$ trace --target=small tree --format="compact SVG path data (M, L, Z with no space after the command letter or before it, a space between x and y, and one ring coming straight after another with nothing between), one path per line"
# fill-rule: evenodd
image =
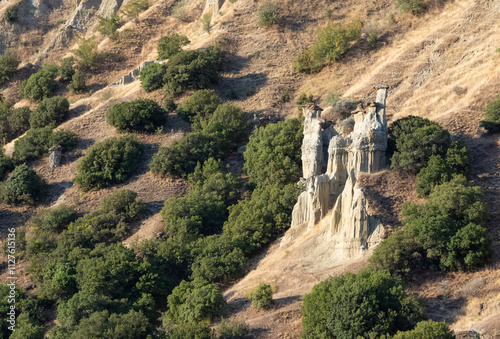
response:
M205 119L208 119L215 111L221 102L220 99L214 90L203 89L205 90L199 90L192 94L183 104L179 105L178 110L178 115L186 121L189 122L194 123L198 126L200 126L200 122Z
M483 127L490 133L500 133L500 95L497 100L492 101L487 104L485 111L485 119L481 123L481 127Z
M211 14L209 13L205 13L202 17L201 21L202 25L203 31L209 34L210 33L212 28L211 21Z
M161 64L157 63L153 63L143 68L140 72L140 80L143 88L145 92L150 92L157 89L162 87L165 84L163 79L165 72L165 67Z
M3 199L6 203L13 205L18 205L33 204L41 200L46 190L46 183L39 177L35 171L24 164L17 166L7 180L2 193Z
M163 60L168 59L172 56L178 53L182 50L182 46L184 46L190 43L190 40L186 36L175 33L171 35L161 37L160 41L157 48L158 50L158 60Z
M17 55L13 50L6 50L2 56L0 56L0 84L2 84L9 81L14 73L16 72L18 65L19 67L20 60Z
M424 7L425 3L425 0L395 0L396 5L403 13L406 12L410 12L414 14L421 11Z
M52 128L54 128L64 121L68 113L69 107L69 103L67 99L61 96L54 96L56 97L47 98L43 99L35 110L31 113L30 120L30 124L31 128L39 128L49 126Z
M58 73L62 81L70 81L75 73L74 64L75 61L73 57L69 57L62 59L58 70Z
M274 3L269 1L265 3L257 10L258 24L261 26L269 26L278 24L279 20L279 13L278 6Z
M72 53L76 55L79 59L80 67L93 71L97 70L99 54L97 50L98 46L98 42L96 40L95 36L91 36L93 37L87 39L83 39L80 43L78 49L72 51Z
M110 37L113 37L117 29L121 27L121 21L117 14L112 13L107 19L102 17L99 17L99 23L98 30L104 35L106 35Z
M273 303L272 294L272 289L271 285L263 283L261 283L257 288L253 294L252 292L251 298L252 302L252 306L258 309L267 309L271 307Z
M67 88L73 92L76 93L81 93L85 91L86 87L86 83L84 74L81 71L77 70L72 77L72 79Z
M57 68L45 67L36 73L31 75L28 80L21 85L21 89L23 97L31 101L40 101L44 99L53 96L56 85L55 79L57 75Z
M114 126L121 132L127 132L140 131L153 132L156 128L164 123L167 115L166 111L158 105L155 101L148 99L137 99L131 102L123 102L109 107L106 114L106 119L109 124Z
M18 7L17 5L13 5L8 7L5 12L4 15L5 20L10 23L16 22L18 18Z
M127 4L123 10L123 13L127 16L131 18L137 18L141 12L148 9L149 8L149 4L148 0L133 0L128 3Z

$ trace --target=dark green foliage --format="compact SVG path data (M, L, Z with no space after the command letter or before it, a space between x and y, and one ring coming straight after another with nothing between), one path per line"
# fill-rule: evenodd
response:
M7 143L14 139L25 132L31 127L29 121L31 113L30 109L27 107L14 108L10 105L5 103L0 103L0 143Z
M75 93L81 93L85 91L86 87L86 83L84 74L81 71L77 70L73 75L71 79L71 82L69 83L67 88L71 91Z
M278 24L279 20L279 13L278 6L274 3L269 1L260 6L257 12L258 22L259 26L269 26Z
M175 33L168 36L161 37L160 41L157 48L158 50L158 60L163 60L168 59L172 56L178 53L182 50L182 46L184 46L190 43L189 39L186 36Z
M170 113L174 112L177 108L177 106L174 101L173 97L169 96L167 96L164 101L163 107L167 113Z
M453 333L448 327L445 322L437 322L430 320L422 321L417 324L413 330L403 332L399 331L397 333L393 338L396 339L455 339L455 335Z
M330 23L319 31L314 45L295 58L295 67L298 72L307 73L309 74L317 72L323 68L326 63L338 61L347 51L352 43L350 42L357 40L361 36L362 24L361 22L355 22L343 27L336 23Z
M249 331L249 326L245 322L241 321L230 321L226 319L222 319L222 320L217 329L217 331L221 339L242 339L246 338Z
M143 153L143 148L141 143L133 136L123 136L116 138L110 138L89 148L84 158L80 159L77 165L77 175L73 180L82 190L86 191L95 188L99 189L123 182L129 178L134 172Z
M252 294L251 296L252 304L253 307L259 309L267 309L271 307L273 303L272 294L273 294L271 285L263 283L262 282Z
M211 282L226 282L235 277L239 274L243 266L247 260L242 250L236 246L236 244L226 237L219 235L214 235L199 239L192 247L191 254L193 261L191 268L192 272L192 279L201 278Z
M75 73L74 65L74 61L75 62L73 57L68 57L61 60L60 65L58 71L59 76L62 81L70 81Z
M166 339L184 339L188 338L193 339L216 339L215 333L211 329L204 325L199 323L185 323L174 327L168 331L166 335Z
M500 133L500 97L496 100L492 101L487 104L485 111L485 119L481 123L481 127L484 127L488 132L493 133Z
M23 97L31 101L40 101L44 99L53 96L55 90L56 84L55 79L57 75L57 68L53 69L52 67L45 67L35 73L31 75L28 80L21 85L21 90Z
M6 10L4 14L4 18L7 22L12 23L17 21L18 17L18 6L16 5L12 5L14 6L9 6Z
M312 104L314 103L313 96L312 94L308 95L306 93L302 93L298 98L296 102L297 107L300 113L301 111L302 113L302 105L308 104Z
M350 273L343 275L329 278L313 287L312 293L305 295L302 310L303 338L372 338L381 337L386 334L393 335L399 330L407 330L412 328L422 317L423 308L415 298L405 296L401 281L393 277L386 271L361 271L357 275Z
M182 51L172 56L166 64L163 81L164 85L164 92L173 95L179 94L190 89L199 89L206 88L213 84L217 83L219 79L219 74L222 64L222 51L217 47L211 47L206 49Z
M193 123L199 128L201 127L201 121L209 118L215 111L220 104L220 100L214 90L203 89L205 90L199 90L195 92L182 104L178 106L178 113L184 120L188 122Z
M429 159L432 155L439 155L444 156L451 142L449 132L445 130L436 123L426 119L414 116L408 116L408 117L400 119L395 122L389 127L388 134L388 151L390 156L393 151L391 162L391 169L410 174L417 174L422 168L426 166Z
M24 164L23 164L16 167L12 173L8 178L3 189L2 197L5 202L12 205L18 205L33 204L43 199L46 189L46 183L38 176L36 172Z
M251 253L257 249L275 239L278 235L289 227L291 222L291 213L300 191L296 183L283 186L277 183L273 185L271 184L259 186L254 190L250 199L240 200L238 204L234 205L229 208L230 212L228 220L224 225L224 235L236 243L247 254Z
M203 31L209 34L210 33L212 28L211 21L212 16L210 13L206 13L202 16L201 20Z
M206 121L201 121L202 131L205 134L209 135L219 141L219 148L225 153L230 151L236 149L238 145L248 137L250 130L250 123L246 114L238 107L228 104L220 104L213 114Z
M251 136L244 155L245 161L244 169L249 176L251 182L262 185L269 183L278 183L282 184L295 183L300 179L301 173L301 148L303 136L302 125L298 119L290 119L258 128L255 134Z
M424 7L425 3L425 0L395 0L395 3L398 8L404 13L405 12L410 12L414 14L421 11Z
M373 50L377 49L378 37L378 33L377 29L371 29L368 34L367 38L368 48L372 50Z
M121 27L121 21L117 14L112 13L107 19L102 17L99 17L99 23L98 30L104 35L110 36L110 37L114 35L117 29Z
M189 133L178 141L173 142L169 147L161 147L158 153L154 155L149 167L153 173L171 177L181 177L185 178L188 174L193 172L198 162L202 163L209 158L213 157L217 159L221 157L221 152L218 148L218 141L212 137L198 133Z
M67 206L62 204L52 209L45 209L40 212L35 216L31 219L31 224L34 229L39 229L44 231L53 232L59 233L66 229L69 224L76 219L76 214L74 206Z
M26 314L22 314L17 317L16 321L16 325L15 332L14 330L8 339L44 339L44 327L40 325L36 325L30 322L29 318Z
M50 147L57 145L62 146L64 152L74 149L77 144L77 137L75 133L65 130L52 131L51 127L45 127L43 128L31 129L21 138L15 141L13 156L13 160L17 163L22 163L47 154Z
M110 106L107 111L106 118L108 124L115 126L119 132L128 132L141 131L152 132L159 126L163 125L167 116L167 112L154 101L149 99L137 99L131 102L124 102Z
M116 215L120 215L124 220L128 222L140 219L144 211L145 206L143 202L137 199L137 193L133 191L126 189L121 190L108 197L103 198L100 204L102 212L107 213L111 213Z
M141 69L140 74L140 80L143 88L145 92L150 92L157 89L161 88L163 85L163 78L165 71L165 66L161 64L157 63L152 63Z
M482 190L478 187L470 187L465 177L457 175L450 181L435 187L426 203L421 205L407 204L403 207L404 223L407 230L427 252L427 256L437 262L442 269L453 270L473 270L485 263L491 253L491 241L488 237L483 226L486 218L486 210Z
M201 279L196 279L190 282L182 281L172 292L168 297L168 304L169 310L165 313L165 317L179 324L193 322L198 322L206 320L211 320L222 315L224 310L225 302L220 289L217 285L209 284L205 281Z
M370 269L379 270L388 270L392 275L397 276L405 280L409 278L411 274L427 268L429 264L426 257L426 252L424 248L418 244L416 240L410 233L404 229L399 230L392 234L378 245L374 250L373 254L369 260L369 265Z
M14 164L11 158L3 154L3 148L0 152L0 181L3 181L7 173L8 173L14 169Z
M56 96L54 97L46 98L41 101L38 105L36 109L31 113L30 120L30 124L31 128L39 128L49 126L52 128L54 128L64 121L67 116L69 108L69 103L67 99L61 96Z
M6 50L3 55L0 56L0 85L9 81L17 70L18 65L19 67L20 60L15 52L11 50Z

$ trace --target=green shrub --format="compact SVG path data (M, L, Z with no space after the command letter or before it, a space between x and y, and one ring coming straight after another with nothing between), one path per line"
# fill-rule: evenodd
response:
M70 81L75 73L74 64L75 61L73 57L69 57L62 59L58 70L58 73L62 81Z
M165 110L167 113L171 113L175 111L177 108L177 106L174 101L173 97L169 96L165 98L163 106Z
M377 49L378 37L378 33L377 29L373 29L369 30L367 38L368 48L372 50L373 50Z
M295 67L297 71L310 74L311 73L318 72L326 63L338 61L347 51L349 49L351 42L357 40L361 36L362 22L354 22L347 26L343 27L335 23L329 23L323 28L319 30L317 38L313 46L300 55L295 60Z
M54 133L50 127L43 127L45 128L31 129L21 138L15 141L13 156L13 160L17 163L21 163L32 160L47 154L50 147L57 145L62 146L64 152L70 151L76 147L78 138L76 134L72 132L64 130L59 130Z
M436 261L442 269L451 270L473 270L485 263L491 254L491 241L488 237L483 226L486 219L486 208L484 203L482 190L478 187L471 187L464 176L456 175L450 181L434 187L427 202L421 205L409 204L404 205L403 212L405 228L427 252L427 257Z
M13 170L14 168L14 164L11 158L3 154L3 150L4 149L0 150L0 181L1 181L5 178L6 174Z
M124 7L123 11L126 16L133 18L137 18L141 12L145 11L149 8L149 4L148 0L132 0Z
M342 96L342 94L334 93L330 93L332 92L328 93L327 98L326 96L326 101L327 105L332 106L332 107L336 105L340 100Z
M184 46L190 43L190 41L186 36L175 33L174 34L166 36L161 37L160 41L157 48L158 52L158 60L163 60L168 59L172 56L178 53L182 50L182 46Z
M81 93L85 91L86 87L86 82L84 74L81 71L77 70L73 75L70 82L67 87L68 89L69 90L75 93Z
M492 101L487 104L485 111L485 119L481 123L481 127L484 127L488 132L493 133L500 133L500 97L496 100Z
M217 47L211 47L206 49L182 51L172 56L166 65L165 74L163 79L164 85L164 92L173 95L179 94L188 89L201 89L217 83L219 79L219 73L222 63L222 51Z
M20 60L15 52L11 50L6 50L3 55L0 56L0 85L9 81L17 70L18 65L19 67Z
M207 119L213 114L221 102L218 96L214 90L203 89L195 92L182 104L178 106L178 115L182 117L185 121L193 123L199 128L202 120Z
M34 229L39 229L45 231L60 233L73 221L76 219L76 212L74 206L68 206L61 204L55 208L49 209L45 209L35 215L31 220L31 224Z
M104 35L110 36L111 38L115 34L117 29L121 27L121 21L117 14L112 13L107 19L102 17L98 17L99 19L98 31Z
M279 13L278 6L274 3L269 1L260 6L257 12L258 24L258 25L263 26L268 26L275 25L279 23Z
M393 277L386 271L361 271L357 275L350 273L329 278L313 287L312 293L305 295L302 310L303 338L372 338L395 334L399 330L409 330L422 318L423 308L415 298L405 296L401 281Z
M211 320L222 315L224 310L225 303L220 288L216 285L210 284L200 279L196 279L190 282L183 281L176 287L168 297L168 304L169 310L165 313L165 317L179 324L193 322L198 322L206 320Z
M149 167L153 173L171 177L179 177L186 178L188 174L193 172L198 162L202 163L212 157L218 159L222 156L218 146L218 141L211 137L200 133L189 133L181 139L172 143L169 147L161 147L158 152L153 157Z
M231 321L226 319L222 319L222 320L218 327L217 326L217 331L221 339L242 339L247 338L249 331L249 326L243 321Z
M80 43L78 49L70 51L79 58L79 66L84 69L87 69L93 71L97 70L99 57L98 48L98 43L95 38L95 35L87 39L83 39Z
M44 67L36 73L31 75L25 83L21 85L21 89L23 97L31 101L40 101L44 99L53 96L55 90L56 84L55 79L57 75L57 69L53 70L53 69Z
M259 309L267 309L271 307L273 303L272 294L273 294L271 285L263 283L261 283L257 288L253 294L252 292L251 298L253 307Z
M430 320L422 321L417 324L413 330L403 332L399 331L397 333L393 338L396 339L455 339L455 335L453 333L444 322L437 322Z
M228 104L220 104L213 114L206 120L202 120L201 123L202 133L209 135L219 141L219 147L223 152L227 152L236 149L238 145L248 137L250 130L250 122L246 114L238 107Z
M388 130L388 152L390 156L392 152L391 165L391 169L410 174L418 174L421 169L426 166L429 159L432 155L439 155L444 156L451 143L449 132L445 130L436 123L426 119L414 116L409 116L393 122Z
M284 185L279 183L263 185L259 184L259 186L253 191L250 199L241 200L235 205L229 207L229 213L228 221L224 223L223 234L238 245L246 254L250 254L257 249L273 240L290 226L292 209L296 202L300 191L296 183Z
M133 191L126 189L118 191L112 195L102 199L100 205L101 206L100 210L105 213L111 213L115 215L119 215L124 220L127 222L138 220L142 217L145 208L145 204L141 200L137 199L137 193Z
M246 150L243 155L245 160L244 169L249 176L250 182L263 185L267 183L295 183L300 179L301 173L301 149L303 134L301 122L297 119L289 119L277 123L258 128L256 132L251 136Z
M108 124L115 126L119 132L129 132L140 131L153 132L159 126L164 124L167 114L155 101L148 99L137 99L131 102L124 102L110 106L107 110L106 117Z
M54 128L63 122L67 116L69 108L69 103L67 99L61 96L54 96L56 97L46 98L41 101L35 110L31 113L30 120L30 124L31 128L40 128L48 126Z
M30 109L27 107L13 108L6 105L4 109L0 108L0 137L2 142L4 141L7 143L21 135L29 129L30 125L29 121L31 113Z
M16 5L12 5L14 6L9 6L6 10L4 14L4 18L7 22L12 23L17 21L18 17L18 6Z
M212 28L211 23L211 19L212 15L209 13L205 13L202 17L201 21L202 25L203 31L209 34L210 33Z
M414 14L421 11L424 7L425 3L425 0L395 0L395 3L398 8L404 13L405 12L410 12Z
M16 167L6 181L2 194L3 200L7 203L13 205L18 205L33 204L43 199L46 189L46 184L37 174L37 173L26 165L23 164Z
M164 83L163 78L165 71L165 67L161 64L157 63L153 63L144 67L140 72L140 78L141 84L145 92L150 92L157 89L162 87Z
M314 103L313 96L312 94L307 95L306 93L302 93L298 98L296 102L297 107L299 112L302 113L302 106L306 104L312 104Z
M185 324L181 324L172 328L167 331L166 335L166 339L184 339L188 338L201 339L215 339L216 337L214 332L210 328L203 324L199 323L187 323ZM169 322L167 321L166 327L168 328L171 327Z
M86 191L95 188L101 188L110 186L114 184L121 183L128 179L134 172L138 164L138 160L142 156L143 148L140 142L134 136L123 136L116 138L110 138L89 148L86 155L78 161L77 168L78 175L72 180L83 190Z

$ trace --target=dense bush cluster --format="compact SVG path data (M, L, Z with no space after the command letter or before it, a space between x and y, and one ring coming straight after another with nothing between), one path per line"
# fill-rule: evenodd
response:
M76 147L78 140L77 136L75 133L65 130L61 130L53 131L51 127L46 127L40 128L31 129L21 138L15 141L14 150L12 157L16 163L21 163L32 160L47 154L50 147L57 145L61 145L63 153L69 151Z
M62 123L67 116L69 108L69 103L67 99L61 96L56 96L54 97L46 98L41 101L38 105L36 109L31 113L30 118L30 124L31 128L40 128L48 126L54 128L61 123Z
M496 100L492 101L488 103L485 109L485 119L481 123L481 127L484 127L488 132L493 133L500 133L500 97Z
M186 36L175 33L174 34L166 36L161 37L160 41L157 48L158 52L158 60L163 60L168 59L182 50L182 47L190 43L189 39Z
M10 104L0 102L0 144L7 143L21 135L25 132L30 128L30 121L31 112L28 107L13 108Z
M143 68L140 73L140 77L144 91L151 91L158 88L163 87L164 92L170 95L176 95L190 89L199 89L207 87L218 82L219 74L222 63L222 51L217 47L212 47L205 49L193 50L185 51L183 50L170 56L168 62L161 64L153 63Z
M8 173L14 169L14 164L11 158L5 155L4 156L3 148L0 148L0 181L2 181L6 175Z
M124 102L110 106L107 111L106 118L108 124L115 126L119 132L133 132L137 131L154 132L156 128L164 124L167 114L168 113L154 101L149 99L137 99L131 102Z
M57 67L53 67L51 65L44 67L37 72L31 75L27 80L22 82L20 89L22 96L27 99L31 101L40 101L46 98L53 97L56 86L56 82L55 79L57 75L58 71Z
M332 277L314 286L312 293L305 295L302 310L303 338L378 338L396 334L397 331L404 331L412 329L422 318L423 308L417 299L411 296L406 296L401 281L393 277L386 271L362 271L357 274L348 273L344 275Z
M152 160L149 167L153 173L176 177L186 177L193 172L197 163L202 163L211 157L219 159L229 152L235 149L240 143L246 139L250 130L250 124L247 115L237 107L227 104L219 104L220 100L213 91L202 90L196 92L183 104L179 106L179 114L187 120L194 122L193 127L194 132L189 133L168 147L162 147Z
M123 136L116 138L110 138L100 143L95 144L88 149L86 155L77 163L77 175L73 180L81 189L85 191L96 188L102 188L110 186L114 184L123 182L131 176L138 164L138 160L142 156L143 150L142 144L133 136Z
M18 205L33 204L38 202L43 199L46 191L46 183L40 178L36 172L24 164L23 164L16 167L6 181L1 190L2 201L12 205Z
M0 85L1 85L9 81L17 70L18 65L19 67L20 60L15 52L11 50L6 50L3 55L0 56Z
M305 73L311 73L318 72L326 63L338 61L348 50L352 41L356 41L361 36L362 24L361 22L354 22L345 27L343 27L335 23L331 23L319 30L316 41L313 46L304 52L295 59L295 67L297 71Z

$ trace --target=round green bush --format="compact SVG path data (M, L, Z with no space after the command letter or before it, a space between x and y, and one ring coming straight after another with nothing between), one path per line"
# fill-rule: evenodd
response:
M23 97L31 101L40 101L44 99L53 96L56 85L55 78L57 74L57 70L42 68L41 70L34 74L30 76L28 80L24 83L21 86Z
M182 46L186 45L190 43L189 39L186 36L175 33L168 36L161 37L160 41L157 48L158 50L158 60L163 60L168 59L172 56L178 53L182 50Z
M110 106L107 111L106 118L108 124L115 126L119 132L129 132L140 131L153 132L159 126L164 124L167 112L154 101L149 99L137 99L131 102L124 102Z
M67 116L69 108L69 102L65 97L59 96L54 97L46 98L41 101L38 105L36 109L31 113L30 120L30 124L31 128L39 128L48 126L54 128L64 121Z
M9 6L6 10L4 14L4 17L7 22L12 23L18 20L18 6L16 5L12 5L14 6Z
M12 173L6 181L2 194L5 202L12 205L18 205L33 204L43 199L46 189L46 183L39 177L35 171L26 165L23 164L16 167Z
M481 122L481 126L485 128L488 132L493 133L500 133L500 97L496 100L492 101L487 104L485 111L485 120Z
M305 295L302 310L303 338L378 338L393 335L399 330L408 330L414 327L416 323L422 319L423 307L417 299L411 296L405 296L404 289L400 280L393 277L386 271L362 271L357 274L348 273L344 275L329 278L313 287L312 293Z
M272 306L273 302L272 295L272 289L271 285L263 283L261 283L257 288L253 294L252 292L251 298L252 302L252 306L258 309L268 309Z
M139 160L143 152L143 146L134 136L123 136L121 137L108 139L89 148L86 155L77 163L77 175L73 180L82 190L87 191L95 188L99 189L123 182L131 176L139 164Z
M182 117L186 122L195 123L199 130L200 126L199 125L201 121L210 117L216 110L220 103L220 99L214 90L203 89L205 90L199 90L193 93L183 104L179 105L177 109L178 115Z
M163 79L164 73L165 75L165 70L163 65L158 63L153 63L146 66L140 71L140 80L143 88L145 92L150 92L157 89L161 88L164 84Z

